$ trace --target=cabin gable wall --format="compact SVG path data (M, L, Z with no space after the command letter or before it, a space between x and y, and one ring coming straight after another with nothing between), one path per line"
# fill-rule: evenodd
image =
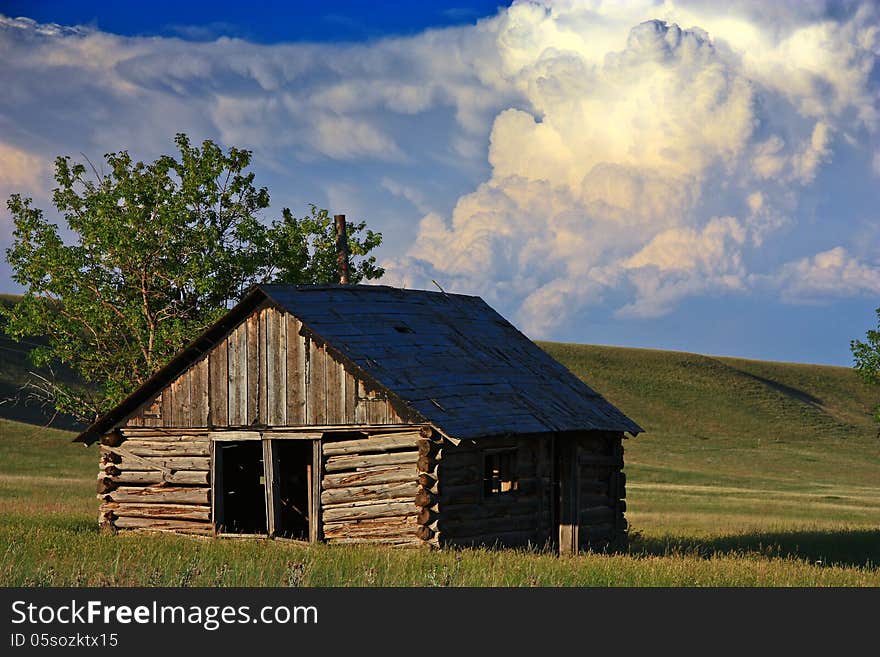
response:
M125 427L199 428L214 427L287 426L352 424L377 425L403 423L382 391L373 389L330 355L325 347L302 332L302 323L295 317L272 306L264 306L257 309L205 355L139 409L126 423Z

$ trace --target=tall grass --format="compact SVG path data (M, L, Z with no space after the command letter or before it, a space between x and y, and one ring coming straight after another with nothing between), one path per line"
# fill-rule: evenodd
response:
M564 558L537 551L476 549L448 551L406 550L367 546L309 546L257 539L219 540L152 534L101 535L89 521L56 519L48 522L6 517L0 529L0 578L5 586L481 586L880 586L880 572L873 563L855 564L834 560L834 543L840 535L822 535L795 537L816 552L808 558L787 553L791 536L767 537L766 545L749 538L716 539L715 545L686 538L635 542L632 554L588 554ZM850 548L878 544L877 532L853 537ZM828 561L812 557L824 554L823 541L828 543Z

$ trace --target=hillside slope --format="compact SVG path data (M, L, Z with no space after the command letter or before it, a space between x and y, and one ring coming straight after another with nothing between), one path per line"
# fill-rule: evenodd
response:
M629 516L636 526L662 526L667 529L742 529L772 522L781 526L804 525L826 526L841 523L870 526L880 524L880 440L871 410L880 400L880 388L866 385L848 368L715 357L676 352L552 343L541 343L543 347L645 428L647 432L626 442L626 463L630 493Z

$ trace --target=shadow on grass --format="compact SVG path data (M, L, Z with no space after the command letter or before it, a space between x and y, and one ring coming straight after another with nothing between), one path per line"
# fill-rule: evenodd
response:
M798 400L817 408L821 408L822 400L810 394L805 391L756 374L739 369L731 366L737 373L756 381L782 394Z
M7 514L0 516L0 529L25 530L29 531L41 529L65 534L86 535L96 535L100 534L99 524L90 518L74 515L49 513L41 516L17 514Z
M728 556L761 554L766 557L801 559L815 564L866 567L877 568L880 564L880 530L853 529L849 530L800 530L772 532L756 532L704 538L674 536L646 537L636 532L630 536L629 553L633 555L658 556L691 555L707 558L715 556Z

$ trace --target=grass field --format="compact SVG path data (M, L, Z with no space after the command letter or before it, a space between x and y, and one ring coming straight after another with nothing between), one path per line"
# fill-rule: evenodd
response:
M870 410L880 399L880 389L865 386L846 368L763 362L646 350L554 344L541 345L640 423L647 432L626 442L628 512L632 535L630 553L617 555L588 554L561 559L542 552L476 550L434 552L324 546L306 547L277 541L216 540L154 535L100 535L96 528L97 503L93 493L98 451L69 443L71 434L0 419L0 583L7 585L485 585L814 586L880 586L880 443Z

